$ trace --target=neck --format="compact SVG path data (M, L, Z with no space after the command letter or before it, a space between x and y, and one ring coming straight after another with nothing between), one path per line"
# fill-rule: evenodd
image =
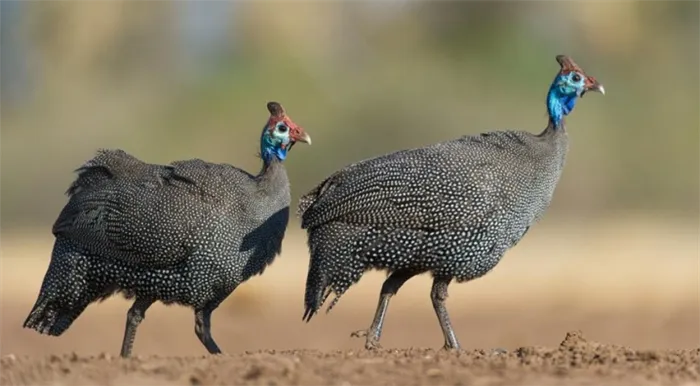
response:
M264 127L260 142L260 156L262 160L262 167L257 177L259 182L265 190L275 191L284 187L287 182L286 172L282 163L286 159L288 148L284 149L274 143L266 133L267 128Z
M272 170L278 167L282 166L282 161L274 155L269 158L267 158L263 157L262 168L261 174L263 174L270 170Z
M277 197L280 195L288 195L290 191L288 187L289 183L286 171L282 161L274 156L268 161L263 160L262 168L256 178L258 189L265 192L270 197Z
M576 101L576 96L569 96L560 94L553 85L547 96L547 107L549 119L549 123L548 128L555 130L563 130L565 118L573 109Z
M263 162L262 169L263 174L267 170L273 168L277 165L282 165L283 160L286 158L286 150L275 148L261 148L261 157Z

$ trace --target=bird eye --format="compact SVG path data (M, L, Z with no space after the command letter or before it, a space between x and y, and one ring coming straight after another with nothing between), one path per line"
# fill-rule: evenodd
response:
M287 132L288 129L289 128L285 125L282 124L278 126L277 129L279 132L283 133Z
M577 82L579 82L581 80L581 76L577 73L574 73L572 76L572 81Z

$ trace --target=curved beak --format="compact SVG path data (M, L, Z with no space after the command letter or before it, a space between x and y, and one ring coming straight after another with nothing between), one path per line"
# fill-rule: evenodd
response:
M603 95L605 95L605 90L602 84L596 83L588 90L593 91L597 91L601 93Z
M605 95L605 89L602 84L598 82L595 78L589 76L586 80L585 85L585 89L581 96L583 97L584 94L589 91L595 91L599 92L603 95Z
M297 136L297 141L303 142L309 145L312 143L311 138L306 132L301 132L299 136Z

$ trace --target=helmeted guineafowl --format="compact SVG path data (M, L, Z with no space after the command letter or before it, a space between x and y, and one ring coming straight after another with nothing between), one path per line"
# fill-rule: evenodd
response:
M157 301L188 306L195 310L195 334L211 354L221 353L210 332L211 314L234 289L253 275L261 274L280 252L289 217L290 193L288 177L282 162L296 141L310 143L310 137L288 117L279 102L268 102L270 116L262 131L261 140L262 169L255 176L231 165L210 163L199 159L176 161L168 165L146 163L121 150L103 150L77 170L78 176L67 191L70 198L53 225L55 240L51 260L35 304L23 326L55 337L64 333L89 304L118 293L135 300L128 312L121 353L124 358L130 356L137 328L149 307Z
M310 259L306 283L304 320L309 321L332 292L336 295L326 311L331 310L343 294L369 269L386 270L389 275L382 287L375 316L368 330L353 333L353 336L366 336L365 348L378 347L384 319L390 299L408 279L429 271L433 278L431 300L445 339L445 349L458 349L459 345L444 304L451 281L464 282L480 277L494 268L506 251L518 243L533 223L540 219L549 204L563 168L568 147L564 119L573 109L578 98L593 90L604 93L603 87L565 55L556 58L561 67L545 98L550 122L540 134L507 130L466 136L424 147L399 151L352 164L332 174L300 199L298 210L303 228L307 230Z

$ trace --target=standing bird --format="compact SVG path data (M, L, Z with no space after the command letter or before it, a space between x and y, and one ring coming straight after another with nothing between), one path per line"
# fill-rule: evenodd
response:
M451 281L466 282L483 276L496 266L506 251L517 244L533 223L540 219L550 202L563 168L568 147L564 118L572 111L578 98L590 91L604 92L604 87L566 56L555 57L561 67L545 98L550 122L540 134L521 131L497 131L467 136L424 147L399 151L349 165L331 175L300 199L298 210L303 228L307 230L310 261L306 283L304 320L309 321L333 291L335 297L326 311L331 310L345 292L369 269L387 270L389 274L382 287L375 316L369 330L354 332L353 336L366 336L366 349L378 347L384 320L390 299L406 281L418 274L430 272L433 278L431 300L444 336L444 349L459 349L460 345L451 325L445 303Z
M52 228L55 239L51 260L36 302L23 326L51 336L60 336L92 302L104 300L114 294L121 293L128 299L136 298L128 312L121 353L122 358L130 356L137 328L145 316L146 311L155 301L192 307L195 312L195 333L210 354L222 353L210 334L210 315L236 287L254 275L261 274L280 252L289 217L290 193L288 177L282 162L296 141L311 143L309 135L288 117L279 102L268 102L267 108L271 114L261 134L262 169L256 176L230 165L209 163L199 159L177 161L167 165L145 163L121 150L103 150L77 170L78 176L67 191L70 198Z

